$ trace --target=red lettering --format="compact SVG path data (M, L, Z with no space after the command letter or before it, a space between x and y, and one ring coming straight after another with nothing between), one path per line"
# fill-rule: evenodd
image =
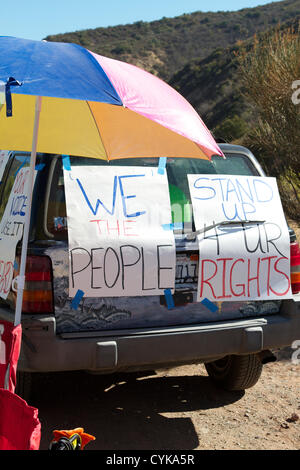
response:
M103 234L102 233L100 225L101 222L105 222L105 221L100 219L96 219L94 220L90 220L90 222L95 222L97 223L97 227L99 232L99 234Z
M270 294L270 280L271 264L271 260L277 257L275 256L269 256L271 257L262 258L261 261L268 261L267 276L267 296L271 295Z
M226 287L225 283L226 277L226 265L227 261L231 261L234 259L232 258L220 258L216 260L218 261L222 261L223 262L222 281L222 295L218 296L217 299L222 298L230 298L233 296L229 295L226 295Z
M237 259L232 265L230 271L230 288L231 292L235 297L244 296L245 294L245 284L236 284L236 287L242 287L242 292L238 293L235 291L234 290L232 284L233 270L236 264L240 262L244 263L246 261L243 259Z
M210 288L213 296L216 300L216 296L213 288L210 282L209 281L214 278L217 272L217 263L212 260L208 259L203 259L205 260L201 260L201 276L200 293L200 297L204 296L203 295L203 288L204 284L207 284ZM205 263L211 263L213 264L215 269L213 275L207 279L204 279L204 267Z
M120 221L116 220L117 226L115 227L113 227L109 225L109 221L107 219L107 231L110 236L110 234L111 231L117 231L118 236L120 236L120 229L119 222Z
M0 292L2 292L6 294L9 292L12 278L13 274L13 265L9 260L6 264L5 262L1 260L0 263Z
M286 278L288 282L288 286L286 290L282 293L276 292L270 285L270 289L275 295L282 296L286 295L290 288L291 281L290 280L289 276L288 276L283 272L277 269L277 265L279 262L280 261L284 259L287 260L287 258L285 257L281 257L277 259L274 265L274 269L277 273L281 274Z
M261 298L261 286L263 286L263 294L269 296L273 294L281 297L287 294L290 288L291 282L289 275L284 272L280 267L280 262L288 259L285 257L270 256L263 258L241 258L234 260L234 258L205 259L201 261L201 266L199 266L199 296L203 298L203 293L206 288L205 285L209 288L214 299L222 299L236 297L257 298ZM277 285L283 286L284 292L279 292L275 289ZM284 277L286 280L286 289L283 283ZM264 270L262 262L266 261L268 265L264 265ZM225 285L228 278L229 286ZM277 281L275 272L279 275ZM207 264L210 263L212 267Z
M3 272L4 274L5 265L3 260L1 260L0 263L0 291L1 293L3 289L4 277L2 273Z
M130 223L133 224L131 223L136 223L136 221L134 220L124 220L123 223L123 227L124 235L127 236L138 236L137 234L129 233L127 233L128 230L132 230L133 227L126 227L126 224Z
M261 259L259 257L257 260L257 269L256 276L251 278L250 275L251 265L251 261L252 260L248 259L248 278L247 283L248 293L248 297L250 297L250 282L255 281L256 279L257 289L257 297L260 297L259 278L259 273L260 263Z
M116 232L118 236L139 236L135 233L128 233L134 228L131 226L127 224L137 223L136 222L135 220L122 220L124 221L115 220L116 224L114 228L111 224L110 226L109 220L105 219L92 219L94 220L90 220L90 222L96 222L98 230L99 235L111 235L111 232Z
M17 194L24 193L24 188L26 181L28 173L28 170L24 172L21 169L17 174L16 179L14 185L14 194Z

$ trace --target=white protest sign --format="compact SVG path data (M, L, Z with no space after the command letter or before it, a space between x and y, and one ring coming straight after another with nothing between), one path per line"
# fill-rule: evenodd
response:
M269 300L291 298L290 281L290 243L288 230L281 203L275 178L223 175L188 175L189 186L192 200L196 230L200 231L212 225L218 225L198 235L199 250L198 302L205 298L211 301ZM247 225L246 220L255 221ZM221 224L219 222L229 222L229 225Z
M22 238L23 232L23 227L25 220L28 196L30 185L30 170L28 166L27 168L21 168L16 175L12 189L2 218L0 224L0 297L6 299L10 289L13 277L14 265L16 253L16 248L18 241Z
M3 174L9 158L10 151L0 150L0 181L2 181Z
M64 169L64 175L67 211L69 246L69 295L73 298L79 288L86 297L98 297L163 295L165 289L175 289L175 244L173 232L162 227L163 224L171 224L171 212L167 176L159 174L156 168L143 167L91 166L74 166L71 171Z

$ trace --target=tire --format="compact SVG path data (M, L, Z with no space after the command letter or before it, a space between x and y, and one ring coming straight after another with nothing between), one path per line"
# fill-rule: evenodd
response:
M31 396L32 396L32 375L30 372L26 372L20 371L17 370L16 382L15 393L22 398L29 404Z
M241 356L231 355L210 363L206 363L205 366L207 373L217 386L226 390L233 391L241 391L253 387L260 378L262 370L262 363L256 354L251 354L249 355L239 355Z

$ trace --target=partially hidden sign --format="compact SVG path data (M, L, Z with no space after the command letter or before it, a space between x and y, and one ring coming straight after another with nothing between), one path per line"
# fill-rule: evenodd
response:
M79 289L88 297L141 296L163 294L166 289L174 290L175 280L175 244L173 232L169 230L164 230L163 226L172 222L167 175L158 173L156 168L145 167L99 166L74 166L70 171L64 167L64 174L67 209L69 245L69 295L73 298Z
M0 223L0 297L6 299L11 287L13 276L17 244L22 238L27 208L27 204L31 180L29 167L24 168L20 168L16 175L12 189L7 202L5 210Z
M199 253L198 302L206 298L212 301L270 300L287 298L291 298L290 281L290 243L288 229L282 208L275 178L225 175L188 175L189 185L193 208L196 231L198 231Z

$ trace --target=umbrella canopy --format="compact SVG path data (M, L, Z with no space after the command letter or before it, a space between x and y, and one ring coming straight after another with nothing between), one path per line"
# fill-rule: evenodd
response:
M7 98L12 94L13 113L7 120L5 106L0 107L0 148L27 151L31 151L35 111L35 96L43 97L43 101L40 116L37 148L38 152L78 155L111 160L117 158L140 157L185 157L210 158L213 154L222 155L221 151L201 119L191 105L171 87L158 78L135 66L95 54L76 44L28 40L9 37L0 37L0 81L5 89Z

